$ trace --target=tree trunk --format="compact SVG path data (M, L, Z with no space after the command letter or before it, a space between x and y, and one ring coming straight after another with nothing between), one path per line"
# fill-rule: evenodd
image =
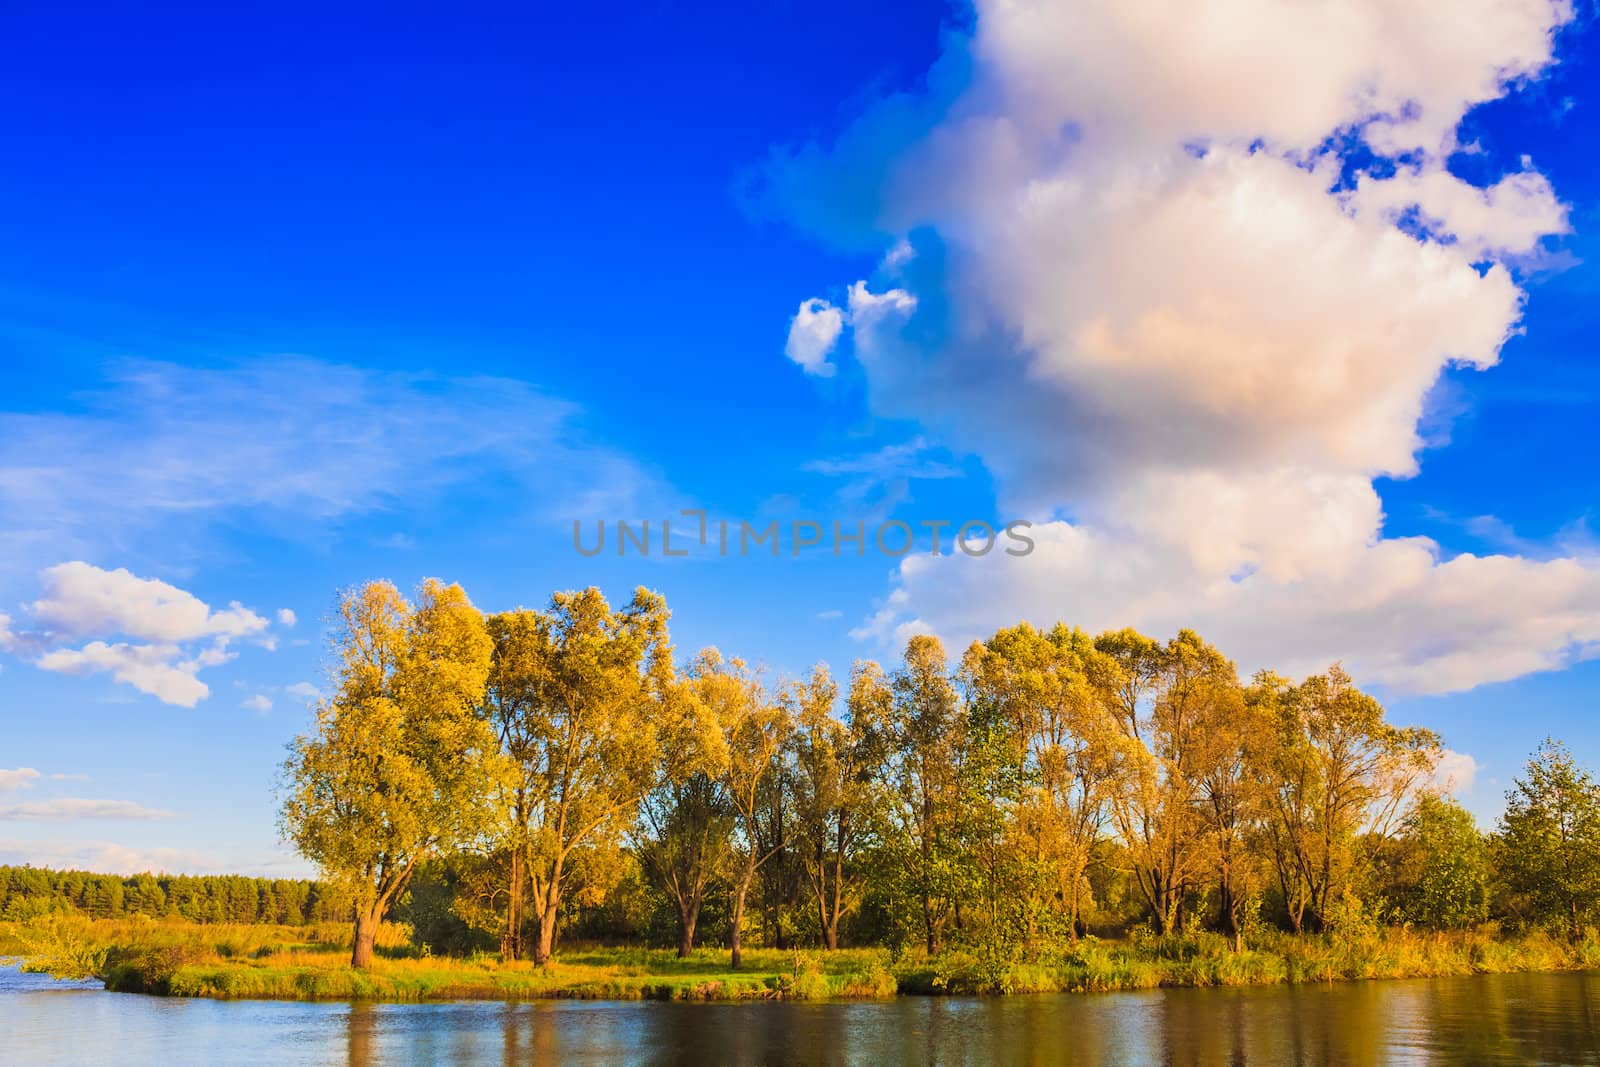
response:
M1223 932L1232 939L1235 953L1242 950L1242 929L1239 919L1240 902L1228 881L1224 878L1219 887L1220 923Z
M375 938L379 921L375 907L370 909L358 909L355 920L354 939L350 966L360 969L369 968L373 957Z
M692 954L694 938L694 920L685 918L680 923L679 941L677 951L678 958L687 958Z
M748 889L748 880L734 892L730 916L731 969L740 970L742 962L742 921Z
M534 953L534 962L542 966L550 960L553 950L556 928L556 917L559 901L552 889L548 895L547 902L538 917L538 936Z
M833 923L824 923L822 928L823 942L823 946L826 951L835 951L838 947L838 941L837 926L836 921Z
M1069 942L1075 946L1079 940L1079 928L1082 905L1081 901L1082 887L1085 872L1083 863L1079 861L1079 857L1075 854L1070 875L1071 885L1069 900Z
M677 953L678 958L686 958L690 956L693 950L695 933L697 923L699 906L697 901L694 905L679 904L679 941Z
M526 877L526 868L524 863L522 846L518 843L512 850L506 925L502 935L501 950L502 962L509 962L522 956L523 905Z
M819 865L818 870L819 878L813 881L818 912L819 926L823 936L824 948L830 950L836 946L832 942L836 936L830 926L825 893L825 869Z

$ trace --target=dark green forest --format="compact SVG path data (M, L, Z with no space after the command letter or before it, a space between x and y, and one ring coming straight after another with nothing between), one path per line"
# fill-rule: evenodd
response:
M0 866L0 921L26 921L51 911L69 910L94 918L112 919L141 915L156 919L178 919L198 923L271 923L295 926L332 921L349 921L349 905L337 901L316 881L225 875L204 876L143 874L127 876L56 870L27 866Z

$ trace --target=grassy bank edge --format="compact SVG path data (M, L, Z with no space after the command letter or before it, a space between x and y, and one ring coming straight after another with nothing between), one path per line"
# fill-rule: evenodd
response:
M1570 943L1539 932L1510 937L1492 930L1446 933L1381 928L1346 937L1269 934L1253 949L1236 953L1213 935L1126 942L1086 941L1014 959L972 950L952 950L931 958L913 953L897 958L883 948L833 951L747 950L745 969L731 971L723 949L702 949L682 961L669 951L632 948L587 948L563 952L545 968L485 958L433 958L394 943L366 972L348 967L348 949L330 941L309 940L305 928L202 926L184 924L82 920L0 925L0 955L22 956L25 968L62 977L98 976L113 991L219 999L346 1000L405 1002L468 1000L663 1000L696 1001L887 999L899 995L990 995L1141 990L1165 987L1242 986L1600 968L1600 935Z

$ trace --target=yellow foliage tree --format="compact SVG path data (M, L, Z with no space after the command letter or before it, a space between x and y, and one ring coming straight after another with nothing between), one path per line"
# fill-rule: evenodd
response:
M483 831L487 818L486 785L501 773L492 732L479 713L492 647L483 618L459 586L428 579L421 585L415 607L389 582L371 582L340 595L332 647L338 688L317 709L315 730L291 742L281 820L283 832L320 869L325 880L350 896L356 912L352 966L369 966L379 924L405 888L418 864L440 850L461 846Z

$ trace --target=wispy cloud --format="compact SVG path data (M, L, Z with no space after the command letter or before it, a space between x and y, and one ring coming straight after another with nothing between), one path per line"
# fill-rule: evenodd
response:
M847 508L868 509L872 515L884 515L910 497L912 483L921 480L938 480L960 478L966 473L947 458L948 452L919 437L908 441L883 446L875 450L854 455L826 458L805 463L802 470L842 481L833 494L839 504Z
M124 555L181 521L185 540L213 524L244 514L283 536L306 536L346 516L421 506L448 487L494 475L526 491L508 495L556 513L627 514L655 479L627 457L585 439L580 409L519 380L384 372L297 357L249 360L222 367L190 367L145 360L109 364L103 384L76 397L71 412L0 412L0 561L0 568L35 570L68 556Z
M57 798L4 806L0 806L0 820L11 821L141 820L155 820L173 818L174 812L149 808L131 801L106 799L70 798Z

